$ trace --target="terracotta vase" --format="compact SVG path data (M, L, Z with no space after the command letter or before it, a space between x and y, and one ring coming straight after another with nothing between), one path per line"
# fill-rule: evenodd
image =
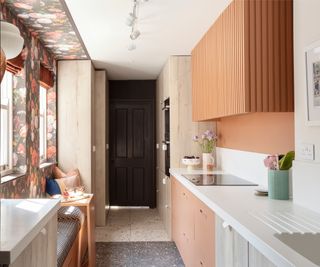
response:
M2 48L0 48L0 84L5 73L6 67L6 57L4 51L3 52Z

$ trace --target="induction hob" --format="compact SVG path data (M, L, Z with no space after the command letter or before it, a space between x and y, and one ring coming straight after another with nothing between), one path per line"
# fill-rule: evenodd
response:
M197 174L193 175L185 174L187 175L182 175L194 184L198 186L257 186L257 184L252 183L248 181L233 175L227 174Z

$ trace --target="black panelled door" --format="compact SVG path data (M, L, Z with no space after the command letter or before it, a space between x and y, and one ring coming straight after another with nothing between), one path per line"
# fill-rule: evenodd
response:
M118 100L110 103L110 197L110 204L117 206L146 206L155 207L155 189L154 166L154 113L152 101L132 101Z

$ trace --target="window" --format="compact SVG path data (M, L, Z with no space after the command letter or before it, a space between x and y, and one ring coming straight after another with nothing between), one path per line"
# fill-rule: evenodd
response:
M39 115L40 119L39 126L39 134L40 140L39 145L40 145L39 149L40 157L40 162L43 162L47 160L47 133L47 91L44 87L40 86L39 89L40 90L39 95L39 103L40 101L39 110Z
M1 176L8 174L12 171L12 96L13 78L13 74L7 71L6 71L1 84L1 107L0 114L1 112L0 123L0 130L1 134L0 139L0 168Z

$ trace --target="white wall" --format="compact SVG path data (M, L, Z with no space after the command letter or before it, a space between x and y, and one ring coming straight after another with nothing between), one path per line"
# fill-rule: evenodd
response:
M231 149L223 148L218 147L216 155L217 157L218 168L228 172L235 175L239 177L266 187L267 187L267 183L268 171L263 162L264 158L267 156L266 154L250 152Z
M294 0L294 66L295 88L295 144L297 152L301 143L310 143L315 145L315 161L311 162L304 162L297 153L293 171L293 196L295 202L316 211L320 212L320 127L311 127L306 125L306 74L304 53L305 47L309 45L315 41L320 40L320 19L319 15L320 5L320 0Z
M266 158L267 154L251 152L232 149L222 148L218 147L216 153L218 168L232 174L249 181L257 184L263 187L268 188L268 169L264 165L263 160ZM292 174L290 171L289 182L289 194L292 198Z

